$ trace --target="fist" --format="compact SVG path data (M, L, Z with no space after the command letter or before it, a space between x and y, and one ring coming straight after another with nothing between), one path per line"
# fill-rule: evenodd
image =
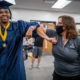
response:
M50 38L47 40L54 44L58 43L57 42L56 38Z
M26 37L25 35L27 41L29 39L32 37L32 32L33 30L31 26L26 33Z

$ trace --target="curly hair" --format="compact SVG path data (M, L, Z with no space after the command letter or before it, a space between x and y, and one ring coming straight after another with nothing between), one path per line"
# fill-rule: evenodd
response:
M77 31L75 22L73 18L74 17L63 15L65 16L61 16L58 18L62 18L62 22L64 26L65 25L67 31L66 38L69 39L76 38L78 36L78 32Z

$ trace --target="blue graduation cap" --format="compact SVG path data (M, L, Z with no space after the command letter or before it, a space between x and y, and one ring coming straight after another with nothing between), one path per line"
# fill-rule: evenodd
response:
M4 1L0 1L0 9L9 9L10 6L12 5L14 5L8 2L3 0Z

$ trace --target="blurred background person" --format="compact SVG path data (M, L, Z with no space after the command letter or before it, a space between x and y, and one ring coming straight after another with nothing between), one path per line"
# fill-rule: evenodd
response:
M37 68L39 68L39 63L40 65L41 58L43 51L43 38L38 35L37 36L36 38L34 37L32 42L34 42L32 53L33 53L32 62L31 68L33 68L34 62L36 57L38 59Z

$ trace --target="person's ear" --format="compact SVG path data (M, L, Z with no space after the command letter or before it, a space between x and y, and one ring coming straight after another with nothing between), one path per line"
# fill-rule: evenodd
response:
M12 13L10 11L10 19L12 19Z
M12 14L10 9L9 8L10 15L10 19L12 19Z

